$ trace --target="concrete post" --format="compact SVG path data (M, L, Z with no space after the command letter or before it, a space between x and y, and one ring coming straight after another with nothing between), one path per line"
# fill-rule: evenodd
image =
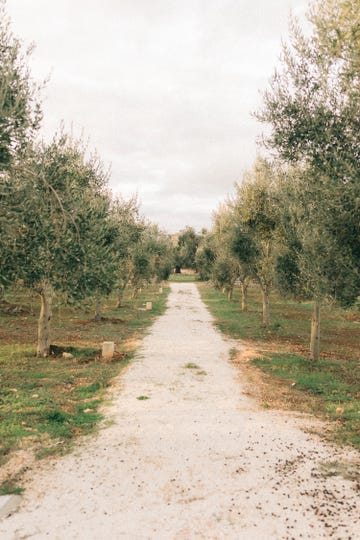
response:
M103 342L102 345L102 359L106 360L110 360L113 358L115 346L114 342Z

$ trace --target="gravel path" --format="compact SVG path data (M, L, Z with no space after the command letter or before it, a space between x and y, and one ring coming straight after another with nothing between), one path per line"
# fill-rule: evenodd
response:
M167 313L157 320L134 361L115 389L114 401L108 412L114 419L114 423L89 440L74 453L56 462L42 464L36 477L29 481L23 504L18 512L0 523L1 540L29 538L105 540L128 539L184 540L197 539L255 540L276 539L360 539L359 505L359 487L351 476L351 465L358 455L337 450L299 429L305 420L283 413L260 410L254 402L242 394L235 370L228 361L231 345L214 328L209 314L201 301L195 285L173 283Z

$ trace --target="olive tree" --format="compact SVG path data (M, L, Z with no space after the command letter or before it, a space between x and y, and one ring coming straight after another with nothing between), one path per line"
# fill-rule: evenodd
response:
M118 295L117 308L121 308L123 304L123 299L125 290L131 280L134 267L134 258L137 246L141 239L145 226L144 222L139 213L139 205L136 197L131 197L128 201L120 197L117 197L112 204L112 211L118 226L119 233L114 248L117 254L119 263L117 273L116 287L118 291Z
M195 231L193 227L188 226L180 232L178 238L177 245L175 249L175 264L178 269L184 268L195 269L195 257L200 238Z
M215 238L213 232L209 232L205 231L202 235L200 239L199 245L196 252L195 259L195 263L201 280L211 280L213 266L216 256Z
M159 283L163 280L168 279L174 264L173 255L173 247L170 237L160 230L157 225L150 223L146 223L142 232L139 242L136 243L133 253L131 281L134 288L134 297L136 297L141 288L154 280Z
M113 243L117 233L117 226L110 214L110 201L107 191L107 176L97 156L86 158L86 151L81 142L72 139L60 131L48 145L43 144L34 149L31 161L25 175L22 169L20 181L30 184L30 194L22 204L22 220L15 247L18 261L17 277L22 279L25 285L33 289L40 295L41 307L38 328L38 340L37 353L40 357L49 355L51 339L50 331L52 298L56 292L61 293L69 301L76 301L86 296L109 293L115 281L118 262L113 249Z
M278 216L278 207L274 187L275 174L272 165L265 160L259 158L255 163L252 169L246 173L242 184L237 186L235 199L233 205L234 224L230 241L233 254L237 257L243 268L246 276L251 276L259 285L262 293L263 313L263 324L268 327L270 323L269 300L269 295L274 283L274 275L278 238L277 234Z
M313 310L311 323L310 350L312 359L317 360L320 350L320 309L324 302L336 302L345 307L351 305L355 302L359 292L359 271L348 243L339 241L342 227L338 220L346 200L343 191L340 197L335 190L323 189L323 183L328 180L319 178L314 183L312 173L303 169L287 170L279 189L279 201L281 201L280 223L281 237L281 248L277 262L277 280L281 292L294 296L298 299L313 300Z
M247 308L247 291L250 277L247 269L237 255L233 253L232 244L232 240L234 232L235 222L233 203L229 200L220 205L218 210L213 215L212 241L214 252L214 258L211 275L212 279L216 285L222 288L227 292L228 300L232 300L234 287L236 282L240 280L242 296L242 308L244 312Z
M267 146L276 151L277 156L286 163L300 168L304 179L296 184L295 198L300 208L295 211L299 249L293 261L301 275L301 279L313 294L314 306L311 341L311 357L316 360L319 353L320 325L320 304L326 298L336 296L341 302L351 304L360 292L360 223L359 219L360 181L360 84L359 80L360 62L360 13L358 0L326 0L313 3L308 15L312 31L307 38L294 20L291 26L291 45L284 47L281 65L274 75L269 88L265 93L263 110L258 114L259 119L270 124L270 135L264 140Z
M168 280L174 266L174 255L172 242L170 236L156 226L153 226L153 246L152 250L153 254L153 265L154 279L159 283Z

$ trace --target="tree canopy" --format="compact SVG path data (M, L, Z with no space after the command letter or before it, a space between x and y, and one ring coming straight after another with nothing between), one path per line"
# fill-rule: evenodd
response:
M183 230L181 231L178 237L177 245L175 251L175 264L180 268L184 268L195 269L196 264L195 261L196 251L199 244L200 238L196 233L193 227L188 226Z
M280 158L293 163L301 162L307 164L318 173L328 176L333 181L346 183L355 181L359 174L360 148L358 137L360 130L360 93L359 76L360 54L360 8L357 0L349 0L342 2L335 0L314 3L309 14L312 30L310 37L305 36L296 20L292 20L291 29L291 45L284 45L280 69L276 70L269 88L264 95L264 107L258 114L259 119L270 124L272 133L264 140L268 147L275 149Z
M0 202L1 206L0 219L0 245L1 261L0 284L3 287L12 282L17 265L15 255L16 233L21 225L22 204L26 197L27 187L18 180L19 169L24 167L26 163L26 157L39 127L42 116L40 100L40 86L33 81L27 64L31 53L31 48L24 52L21 42L12 33L9 20L5 11L5 2L0 0Z
M42 118L42 113L39 95L40 85L33 81L28 66L28 61L32 48L24 51L21 42L12 33L7 15L5 11L5 2L1 0L0 5L0 173L3 178L4 171L9 171L14 162L19 162L38 129Z

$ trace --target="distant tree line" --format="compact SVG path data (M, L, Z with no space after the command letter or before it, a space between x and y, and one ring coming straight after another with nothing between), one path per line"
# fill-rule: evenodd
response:
M5 1L0 2L0 220L0 254L1 260L0 283L2 294L10 286L20 284L38 293L41 306L38 327L37 356L48 356L50 352L52 303L55 294L65 302L75 303L87 297L93 299L96 320L101 317L101 298L118 289L118 304L120 308L125 287L131 283L135 294L147 282L166 279L173 268L173 249L169 236L140 216L136 197L129 200L112 196L108 186L109 175L98 155L89 153L82 141L71 136L61 127L48 144L39 138L42 115L40 96L41 87L32 80L28 65L31 50L24 52L21 42L13 35L5 9Z
M242 288L242 309L247 309L247 288L250 281L257 282L262 292L263 304L263 325L270 325L269 295L273 287L300 300L313 300L310 346L311 356L315 360L319 356L321 304L332 302L347 307L355 305L360 293L360 8L358 0L325 0L312 4L308 15L312 30L309 36L304 35L296 19L291 21L291 45L284 45L281 61L264 96L262 110L257 113L258 119L271 127L264 144L273 157L265 159L259 157L235 190L235 194L222 204L214 216L212 230L201 239L196 256L196 264L202 278L212 279L217 286L226 289L230 299L236 281Z

